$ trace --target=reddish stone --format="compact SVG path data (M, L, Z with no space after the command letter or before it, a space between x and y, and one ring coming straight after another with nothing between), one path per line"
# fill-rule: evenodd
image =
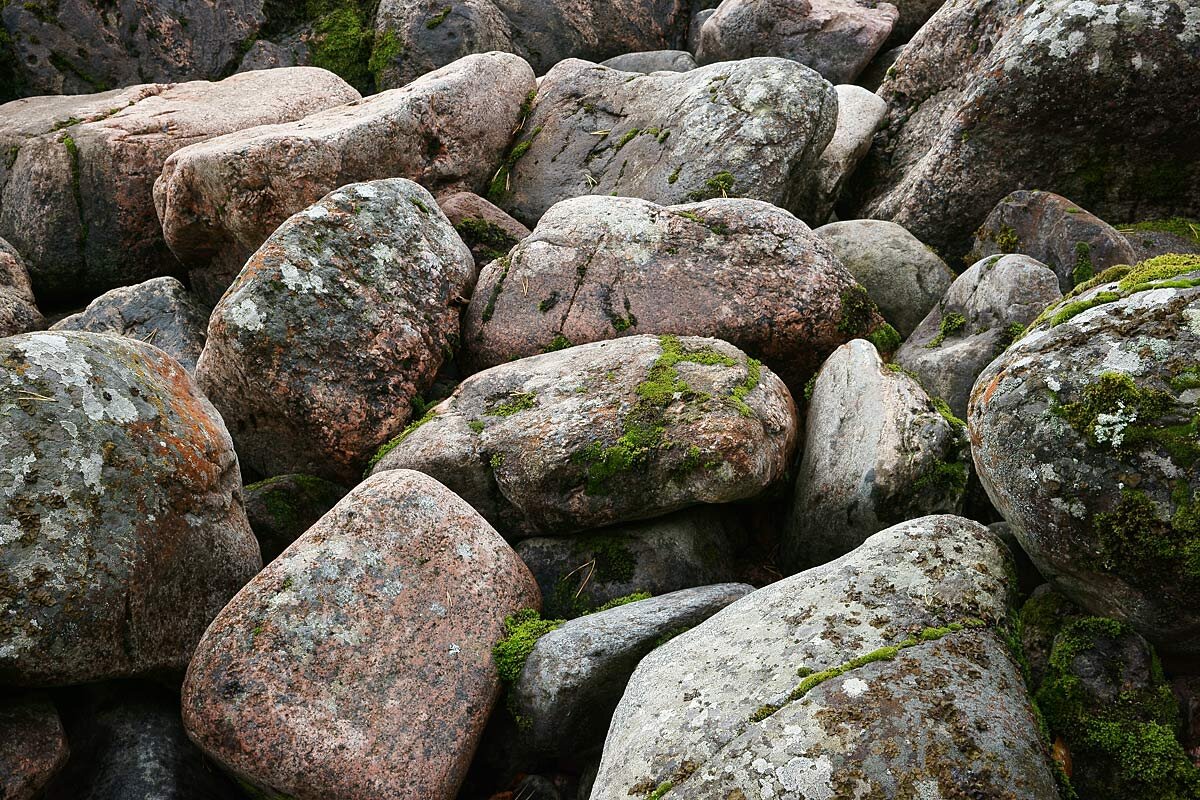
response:
M54 705L48 700L37 695L17 695L0 698L0 798L7 800L31 800L64 765L68 756L68 746L62 725Z

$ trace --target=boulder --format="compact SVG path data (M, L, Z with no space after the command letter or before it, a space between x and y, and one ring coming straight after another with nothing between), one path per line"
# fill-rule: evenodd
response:
M216 618L198 647L183 688L183 719L191 738L230 772L268 794L281 793L299 800L333 797L355 800L382 798L454 799L500 687L491 649L502 634L504 616L541 604L533 577L499 535L463 501L429 476L399 470L373 476L359 485L290 548L255 577Z
M40 796L43 788L67 761L69 749L65 733L55 705L46 697L36 694L15 693L0 697L0 796L8 800L33 800Z
M834 132L837 119L837 92L813 70L786 59L757 58L726 64L716 64L683 73L626 73L571 58L558 64L542 78L537 96L515 144L492 182L488 197L527 225L533 225L546 210L559 201L586 194L634 196L665 205L729 196L762 200L792 210L807 196L800 179L813 169Z
M532 70L519 58L499 52L468 56L405 87L315 114L290 124L261 126L181 150L165 163L153 195L168 246L189 269L201 295L215 302L251 255L289 217L316 202L332 190L352 182L405 176L436 192L454 188L482 192L499 163L522 113L522 102L535 88Z
M733 521L717 507L698 507L644 522L609 527L586 534L527 538L514 545L517 552L531 570L541 590L545 618L576 618L614 600L644 591L657 596L678 590L730 581L735 577L731 540Z
M24 334L0 340L0 485L4 496L0 525L0 684L61 685L129 675L183 671L203 630L226 602L260 567L259 554L243 510L237 458L221 418L178 363L153 346L135 340L98 334L62 331Z
M838 97L838 109L837 126L833 137L822 153L817 168L809 174L810 196L806 205L799 214L813 225L823 224L829 220L839 199L843 186L872 145L874 135L886 116L887 104L872 92L859 86L844 84L835 87Z
M577 58L599 61L624 54L678 47L686 36L691 4L677 0L597 0L584 4L560 0L454 0L445 4L424 0L381 0L376 17L376 40L385 42L378 74L381 87L398 87L465 55L493 50L515 53L528 61L540 76L564 59Z
M300 472L352 484L377 448L401 432L411 413L410 402L431 385L440 365L456 344L459 332L459 307L470 290L474 273L472 257L428 191L406 179L397 178L345 186L287 220L252 257L211 315L206 345L196 368L196 379L226 420L244 464L262 476Z
M1092 614L1123 620L1169 654L1200 655L1200 611L1193 601L1200 589L1200 527L1196 522L1196 487L1200 489L1200 447L1196 445L1197 401L1200 397L1200 256L1165 256L1128 269L1115 267L1046 311L1027 334L984 370L973 388L968 415L975 464L986 491L1036 565L1067 596Z
M1136 263L1135 253L1122 234L1102 220L1063 197L1049 192L1020 190L1009 195L999 202L975 234L975 241L969 260L973 263L986 256L1010 253L1024 254L1048 266L1058 275L1062 291L1067 292L1111 266Z
M176 278L160 277L132 286L114 289L93 300L84 311L68 316L51 326L52 330L90 331L130 337L154 344L180 363L188 372L193 372L205 341L209 312Z
M942 297L955 279L955 274L938 255L901 226L882 220L852 220L831 223L814 230L816 235L823 239L835 256L864 288L878 306L883 317L896 328L902 337L908 337L931 309Z
M881 51L871 62L856 79L855 84L864 88L873 93L877 92L892 67L902 54L907 45L900 45L890 49ZM936 0L940 4L943 0Z
M0 238L0 337L22 333L42 328L44 321L41 313L37 308L26 267L18 252L4 240Z
M623 54L603 61L600 65L626 72L648 73L661 71L686 72L696 68L697 64L690 52L678 50L658 50Z
M1151 0L1114 4L1068 0L948 0L912 40L878 93L890 104L887 130L856 175L858 216L892 219L954 260L969 251L973 233L996 203L1016 188L1033 186L1064 195L1106 220L1126 220L1200 215L1200 145L1190 129L1200 110L1200 96L1190 90L1200 79L1200 33L1194 24L1195 4L1190 0Z
M687 39L687 48L689 52L694 53L698 51L700 43L700 38L704 22L715 13L716 8L707 8L694 12L689 23Z
M1132 264L1162 255L1175 254L1200 254L1200 221L1178 217L1166 219L1148 220L1123 226L1119 229L1135 255Z
M472 252L477 269L480 270L489 263L508 254L512 247L530 234L530 230L484 198L470 192L454 192L437 196L438 205Z
M956 513L961 510L969 472L965 425L927 395L916 380L883 364L874 346L861 339L838 347L817 373L808 405L804 452L796 475L794 504L781 549L783 568L793 572L825 563L854 549L874 533L899 522L932 513Z
M614 714L591 799L626 800L632 795L663 798L854 797L954 797L968 785L976 796L1045 800L1059 796L1020 673L1001 631L1007 614L1007 553L982 525L957 517L935 516L910 521L878 533L845 557L755 591L650 653L639 663Z
M899 17L894 26L888 44L899 44L910 40L920 29L944 4L946 0L891 0L892 4L896 6L899 12Z
M667 207L636 198L588 196L559 202L543 216L534 232L504 257L485 267L464 319L464 346L469 366L486 368L569 345L648 333L706 336L722 339L762 360L797 393L827 354L853 336L866 336L883 325L866 294L819 237L791 214L765 202L742 199L718 199Z
M37 296L57 301L90 300L102 291L178 271L179 267L164 242L152 195L153 184L168 156L180 148L250 126L287 121L358 98L358 94L338 77L322 69L305 67L234 75L216 83L146 84L99 96L31 98L0 106L0 151L8 154L0 173L0 233L25 257Z
M899 10L891 3L872 0L725 0L702 26L696 60L703 64L763 56L784 57L812 67L831 83L850 83L864 69L886 41L899 17Z
M643 335L577 346L497 366L468 378L444 401L377 454L375 472L401 468L417 469L442 480L502 531L513 537L562 533L657 516L699 503L723 503L755 496L780 477L789 464L796 444L796 410L789 391L774 373L729 344L710 338Z
M945 399L954 415L965 416L972 385L987 365L1004 351L1046 307L1061 299L1057 277L1048 267L1026 255L990 256L975 264L956 279L944 296L929 312L896 353L896 363L916 376L929 391Z
M348 492L343 486L308 475L291 474L273 477L245 487L245 503L248 520L260 547L263 563L269 563L331 509Z

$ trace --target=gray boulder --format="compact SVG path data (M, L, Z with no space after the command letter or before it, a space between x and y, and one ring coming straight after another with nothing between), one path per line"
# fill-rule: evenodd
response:
M3 498L0 531L0 684L61 685L129 675L183 671L203 630L234 593L260 568L259 554L243 510L237 458L221 418L178 363L153 346L130 339L98 334L62 331L24 334L0 340L0 483Z
M967 785L979 796L1045 800L1059 797L1019 669L1002 638L1008 599L1006 550L980 525L958 517L934 516L907 522L879 533L842 558L754 592L644 657L632 677L612 720L591 800L626 800L631 796L708 798L881 796L950 797Z
M1011 255L986 257L957 277L951 287L896 353L896 363L913 373L930 392L945 399L955 415L965 416L971 388L980 372L1006 349L1044 309L1061 298L1057 276L1043 264L1027 256Z
M832 223L816 229L814 233L826 242L836 257L866 290L886 320L894 326L902 337L908 337L930 310L943 296L955 278L955 274L936 253L898 224L880 220L852 220Z
M623 54L600 62L602 66L626 72L648 73L661 71L686 72L696 68L697 64L690 52L678 50L658 50Z
M43 326L44 320L36 305L27 269L18 252L6 240L0 239L0 337L12 335L38 329Z
M197 365L195 377L229 425L242 460L262 476L299 472L346 483L354 483L377 448L403 430L411 414L411 401L429 387L459 336L459 309L473 282L474 260L428 191L405 178L347 185L286 221L252 257L211 315L207 342Z
M846 182L871 147L874 135L886 116L887 104L872 92L856 85L844 84L835 87L838 97L838 111L837 126L833 137L822 153L816 169L810 173L810 196L799 214L811 224L819 225L829 220Z
M968 414L975 464L985 489L1037 566L1067 596L1092 614L1124 620L1167 653L1200 654L1200 612L1193 601L1200 590L1200 568L1194 555L1200 546L1194 487L1200 487L1200 449L1196 445L1197 403L1200 396L1200 256L1164 256L1133 268L1113 270L1048 310L1026 335L982 372L973 390Z
M51 326L51 330L70 330L106 333L138 339L155 345L174 358L189 372L193 372L205 341L209 312L176 278L160 277L132 286L111 290L92 301L84 311L68 316Z
M884 366L874 346L864 340L855 340L835 350L817 374L808 406L804 453L797 473L794 505L782 545L782 566L792 572L825 563L852 550L874 533L905 520L933 513L960 512L969 473L968 450L963 423L938 406L912 377Z
M586 194L634 196L665 205L729 196L759 199L790 210L798 205L806 194L799 180L813 168L832 137L837 119L837 96L832 87L809 68L785 59L757 58L725 64L716 64L683 73L625 73L576 59L560 62L543 77L534 104L506 161L494 177L488 197L529 226L558 201Z
M755 496L784 474L796 445L796 410L790 394L778 376L734 347L715 339L644 335L577 346L497 366L466 379L453 394L378 453L374 472L409 467L439 478L503 532L515 536L562 533L657 516L698 503L723 503Z

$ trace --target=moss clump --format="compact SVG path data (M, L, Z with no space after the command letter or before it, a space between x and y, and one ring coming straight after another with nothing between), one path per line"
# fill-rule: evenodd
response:
M1020 246L1020 242L1015 230L1011 226L1003 225L993 236L993 240L1001 252L1006 254L1015 253Z
M545 314L556 306L559 300L559 294L557 290L554 290L550 295L539 302L538 307L538 312Z
M1026 332L1026 327L1020 323L1014 322L1005 327L1002 332L999 342L1002 349L1006 349Z
M955 415L945 400L939 397L930 397L935 410L953 427L959 429L966 429L966 423Z
M562 626L566 620L543 620L535 609L525 609L505 618L504 623L505 635L493 648L493 656L500 679L505 686L511 686L518 680L528 657L540 637Z
M667 178L669 184L673 184L676 183L680 175L682 169L682 165L678 165L671 174Z
M862 286L856 284L840 293L841 311L837 327L838 331L848 336L853 336L864 330L871 321L872 317L877 311L877 306L870 298Z
M1119 280L1119 288L1124 293L1132 293L1152 288L1172 279L1191 272L1200 271L1200 255L1167 254L1140 263ZM1167 288L1182 288L1197 285L1193 282L1184 282L1178 284L1171 282Z
M614 152L618 152L627 144L639 135L641 131L637 128L632 128L623 135L614 145Z
M487 194L488 199L498 203L509 192L510 173L517 161L525 155L532 146L534 139L542 132L542 126L537 126L530 133L529 137L516 143L493 176Z
M1084 242L1078 242L1075 247L1076 262L1072 272L1073 285L1078 285L1087 281L1094 277L1095 273L1094 265L1091 256L1089 243Z
M484 309L481 315L481 321L485 323L489 322L494 314L496 304L501 293L511 265L510 257L506 256L498 260L501 271L493 287L492 292Z
M426 20L425 25L426 29L433 30L440 26L452 12L452 6L446 6L437 13Z
M878 352L882 355L890 354L898 350L902 342L902 338L896 329L888 323L884 324L867 335L867 340L873 344Z
M491 416L507 417L534 408L537 404L537 397L535 393L529 392L511 393L506 399L492 406L487 412Z
M721 197L722 198L734 196L735 177L728 171L721 171L706 180L702 187L689 193L686 198L690 201L695 202Z
M543 350L545 353L559 351L573 346L572 342L560 333L559 332Z
M484 219L468 217L461 220L454 225L455 229L466 244L473 250L479 248L483 256L491 261L505 256L518 241L498 225Z
M369 68L375 35L369 20L369 14L353 0L308 0L309 17L313 22L314 35L310 43L312 65L324 68L338 75L365 94L372 90L374 77Z
M814 373L805 384L803 390L803 396L806 401L811 401L818 375Z
M382 86L383 80L383 72L403 55L404 46L394 32L389 30L376 35L368 62L368 70L374 81L376 88Z
M912 488L914 492L930 492L939 495L955 495L965 491L968 480L968 471L966 465L960 462L950 462L939 459L935 461L931 469L924 474L913 483Z
M938 334L925 347L929 349L940 347L946 338L957 334L966 326L966 319L964 315L956 312L952 312L943 316L940 321Z
M610 600L596 609L594 613L598 613L632 603L652 598L652 595L648 592L635 592L630 594Z
M418 428L434 419L437 410L431 408L415 422L411 422L400 434L379 448L369 461L364 475L369 475L377 464Z

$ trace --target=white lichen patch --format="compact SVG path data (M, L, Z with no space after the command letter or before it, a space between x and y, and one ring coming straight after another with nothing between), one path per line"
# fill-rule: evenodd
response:
M1123 402L1118 401L1118 410L1114 413L1102 413L1097 415L1093 428L1096 441L1101 444L1108 443L1115 449L1120 447L1124 440L1124 431L1131 424L1137 420L1137 411L1133 408L1127 408Z
M1190 306L1182 310L1183 319L1186 326L1191 333L1200 337L1200 308L1195 308Z
M254 301L250 299L243 299L230 307L227 313L231 323L245 330L252 331L259 331L263 329L265 320Z
M310 292L317 294L322 294L326 293L324 282L318 273L302 273L293 263L285 262L280 265L281 276L285 285L289 290L303 294Z
M328 216L330 212L328 209L321 205L315 205L299 213L313 220L319 220Z
M848 696L853 698L858 697L865 693L869 688L869 684L860 678L854 677L845 681L842 685L842 691Z
M775 769L775 776L784 789L795 796L803 797L809 800L829 800L835 796L835 792L832 781L833 773L833 763L827 756L821 756L815 759L800 756Z

